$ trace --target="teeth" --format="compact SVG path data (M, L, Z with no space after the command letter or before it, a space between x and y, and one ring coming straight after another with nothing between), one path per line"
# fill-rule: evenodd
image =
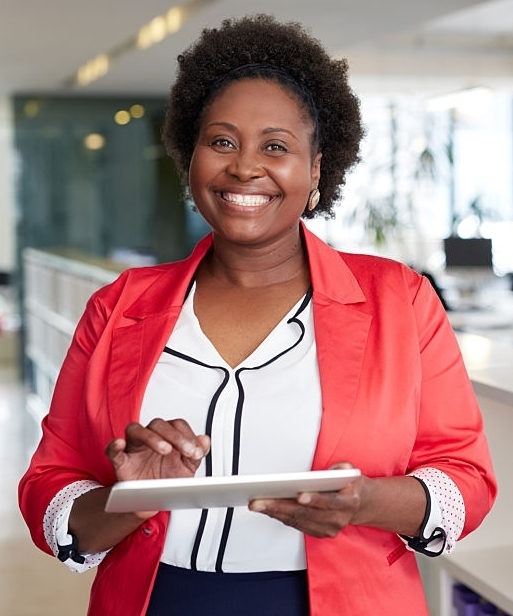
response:
M222 193L222 196L225 200L238 205L245 206L258 206L263 205L269 202L270 197L262 195L248 195L232 193Z

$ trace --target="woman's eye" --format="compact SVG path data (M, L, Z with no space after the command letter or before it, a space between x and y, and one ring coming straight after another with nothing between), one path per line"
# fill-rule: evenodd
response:
M266 146L266 150L273 152L286 152L287 148L282 144L278 143L271 143Z
M234 147L231 141L225 138L219 138L212 140L210 143L211 146L222 148L232 148Z

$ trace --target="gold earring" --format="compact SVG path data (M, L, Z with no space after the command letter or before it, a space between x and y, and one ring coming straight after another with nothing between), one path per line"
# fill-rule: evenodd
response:
M310 193L307 204L307 209L308 211L312 211L315 209L319 202L320 198L320 191L316 188L310 192Z

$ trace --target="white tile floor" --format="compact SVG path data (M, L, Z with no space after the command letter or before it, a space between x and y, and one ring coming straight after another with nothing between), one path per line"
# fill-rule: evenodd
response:
M27 464L30 453L38 436L38 429L32 419L26 414L24 400L25 393L14 362L3 359L0 363L0 616L77 616L86 615L89 589L94 573L90 572L85 574L72 574L61 563L36 549L31 542L28 532L19 512L17 502L17 484Z

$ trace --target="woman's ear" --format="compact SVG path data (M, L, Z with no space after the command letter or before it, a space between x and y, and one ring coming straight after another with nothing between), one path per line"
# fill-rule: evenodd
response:
M321 164L322 152L317 152L313 160L312 165L312 170L311 174L312 180L312 188L317 188L318 183L320 179L321 168Z

